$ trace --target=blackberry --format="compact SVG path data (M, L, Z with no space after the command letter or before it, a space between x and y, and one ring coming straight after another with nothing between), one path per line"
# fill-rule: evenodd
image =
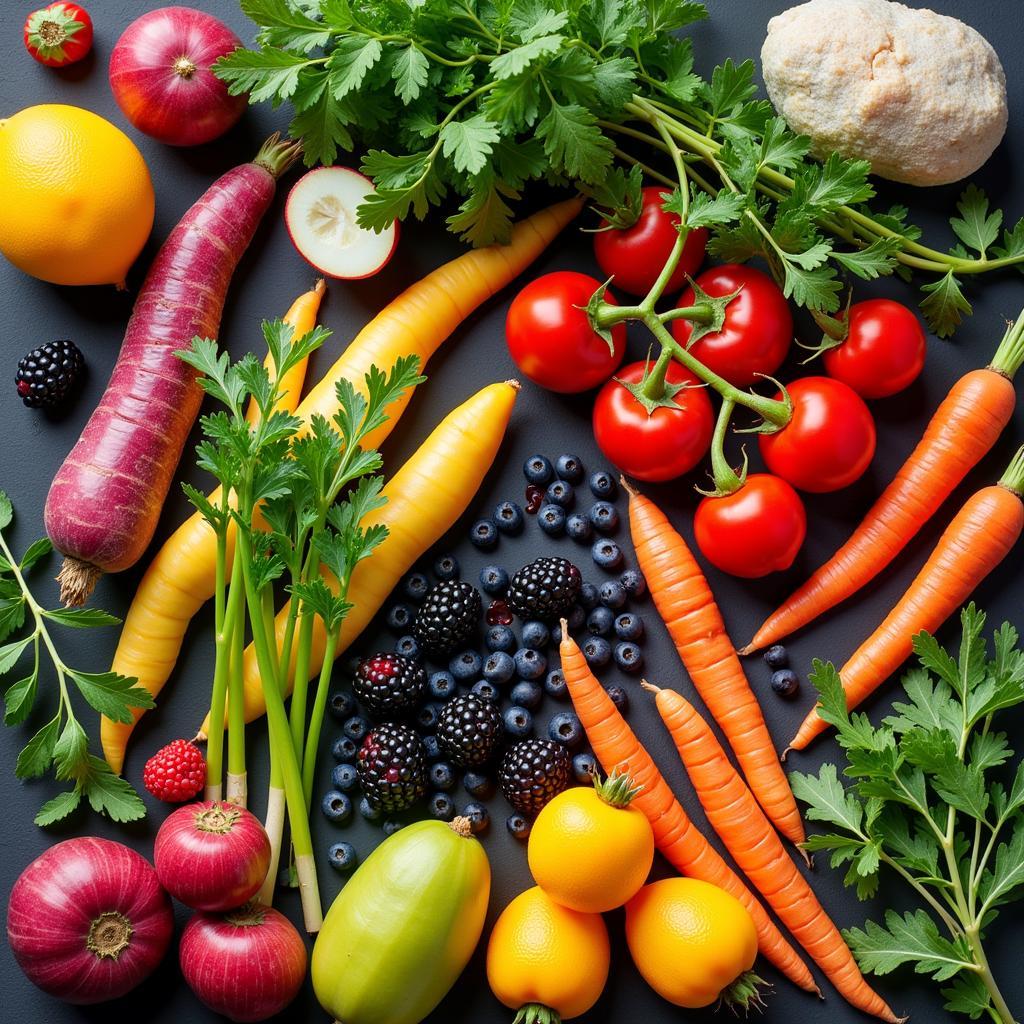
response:
M470 694L457 697L445 705L440 717L437 729L437 736L442 749L457 764L463 767L483 765L492 758L502 733L502 720L500 710L496 704Z
M83 376L85 365L81 351L69 340L56 340L45 344L27 353L18 364L16 376L16 389L24 404L31 408L58 408L71 396Z
M479 592L467 582L456 580L439 582L428 593L417 611L413 628L416 639L427 654L437 657L450 655L463 646L473 633L483 612Z
M582 580L580 570L568 560L558 557L542 557L526 565L514 574L509 585L508 602L513 612L523 619L554 620L568 611L576 601L581 588Z
M427 684L426 674L419 664L400 655L381 652L360 660L352 681L352 688L359 702L373 715L379 717L403 717L412 713L422 698Z
M503 757L499 771L499 781L502 793L515 810L527 816L535 816L554 797L569 785L571 774L571 761L568 753L562 746L549 740L527 739L512 746Z
M357 765L360 785L364 794L375 805L386 812L397 812L407 809L425 794L427 789L426 768L426 756L421 739L411 727L395 723L386 723L375 728L367 734L359 751Z

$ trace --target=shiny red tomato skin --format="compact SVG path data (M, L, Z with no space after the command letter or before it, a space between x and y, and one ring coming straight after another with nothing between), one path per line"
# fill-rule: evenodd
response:
M714 417L706 387L688 388L677 393L674 400L680 409L656 408L651 415L618 380L637 383L643 378L645 362L637 362L624 367L615 380L609 380L597 395L593 412L593 427L596 441L603 454L624 473L641 481L658 482L674 479L695 467L706 454L710 446L714 425ZM697 379L678 363L672 362L665 377L671 384L698 384Z
M87 11L80 5L62 0L56 1L28 15L23 30L23 38L26 49L37 62L49 67L65 67L83 59L92 49L94 30L92 20ZM33 19L54 10L69 21L77 22L81 26L75 33L60 44L62 52L61 56L51 55L41 52L33 38Z
M768 469L801 490L813 493L831 492L849 486L865 472L873 457L876 444L876 433L873 418L864 400L845 384L828 377L808 377L797 380L786 386L793 404L793 418L783 429L773 434L759 434L760 451Z
M921 374L926 358L926 337L918 317L904 305L881 297L856 303L850 306L848 336L843 343L826 351L823 356L824 367L830 376L847 384L865 399L889 397L908 387Z
M770 277L753 267L739 264L726 264L708 269L696 278L696 282L709 296L720 297L741 289L740 294L727 306L722 331L704 335L688 350L702 363L735 386L747 387L758 381L761 375L773 375L787 356L793 335L793 320L789 307L780 289ZM681 319L672 322L672 332L678 342L685 347L691 335L691 323ZM686 288L676 303L677 308L695 304L692 288Z
M741 578L759 578L772 572L788 569L793 563L806 537L806 514L803 502L790 483L770 474L751 474L739 490L730 495L719 497L705 497L698 506L694 520L695 539L701 552L710 563L722 571Z
M661 194L666 191L661 185L642 188L642 203L640 216L635 224L625 229L609 228L607 220L602 220L599 230L593 234L594 255L606 279L612 277L614 286L634 295L645 296L660 274L677 239L678 214L663 211ZM689 231L678 266L665 287L672 292L684 284L687 276L692 276L704 261L708 230L701 227Z
M590 390L605 381L619 367L625 352L626 324L617 324L612 330L614 353L605 340L592 330L584 310L590 298L601 286L601 282L588 275L567 271L560 271L541 276L525 286L512 301L506 318L506 339L511 356L524 375L543 388L562 393L575 393ZM606 290L603 297L609 304L617 304L610 291Z

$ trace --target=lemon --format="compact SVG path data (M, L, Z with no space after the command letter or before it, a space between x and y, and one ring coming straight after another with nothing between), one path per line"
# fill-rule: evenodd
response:
M46 104L28 107L0 122L0 251L20 270L45 281L64 285L123 284L126 274L149 236L154 216L154 196L150 175L142 154L126 135L107 120L87 110L68 105Z

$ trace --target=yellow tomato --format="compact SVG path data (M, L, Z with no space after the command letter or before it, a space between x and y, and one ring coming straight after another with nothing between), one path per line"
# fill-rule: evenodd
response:
M564 791L548 803L538 815L529 838L528 861L535 882L556 902L571 909L589 913L601 913L620 907L633 897L646 881L654 857L654 837L648 820L642 812L628 805L631 794L628 778L615 775L594 787L575 787Z
M735 897L714 885L691 878L671 878L647 885L626 906L626 938L634 962L647 983L666 1000L680 1007L699 1008L712 1004L753 966L758 950L756 930L749 913Z
M0 122L0 179L3 183L3 202L0 211L0 251L19 269L45 281L63 285L123 284L126 274L149 236L154 216L154 196L149 172L141 153L127 136L107 120L85 109L59 104L45 104L26 108Z
M487 953L487 975L493 993L506 1006L517 1011L529 1006L525 1018L538 1020L551 1019L540 1010L552 1011L565 1021L584 1013L592 1007L604 989L610 965L610 945L605 925L600 915L579 913L554 903L541 889L534 887L517 896L506 908L496 922L489 941Z

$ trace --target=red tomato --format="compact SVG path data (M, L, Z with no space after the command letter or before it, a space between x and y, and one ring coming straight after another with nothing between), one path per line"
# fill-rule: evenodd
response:
M899 303L888 299L872 299L853 304L849 311L849 334L843 343L826 351L823 356L824 367L830 376L845 383L864 398L872 399L890 396L908 387L923 370L926 352L926 338L919 320L911 310Z
M694 520L695 537L699 548L708 561L724 572L743 578L757 578L791 566L806 536L806 516L802 499L788 482L770 474L751 474L740 489L732 494L720 497L705 497L698 506Z
M667 261L678 236L679 216L662 210L661 194L666 191L661 185L642 188L642 204L639 219L631 227L623 229L611 228L605 219L593 237L595 257L605 277L613 277L615 285L634 295L646 295L658 277ZM695 228L688 233L680 260L666 287L669 291L681 287L687 276L692 276L703 262L708 234L707 228Z
M711 268L696 278L696 282L709 296L720 297L742 289L737 297L727 305L722 331L704 335L688 350L702 363L735 386L746 387L759 380L759 375L773 375L786 357L793 335L793 322L789 307L780 289L769 276L748 265L728 264ZM691 323L681 319L672 322L672 331L677 341L685 347L691 335ZM677 301L677 308L694 305L693 288L687 288Z
M614 380L609 380L597 395L593 413L593 427L596 441L604 456L628 475L643 481L665 481L680 476L694 467L708 451L714 429L714 416L706 388L698 386L684 388L674 395L674 404L679 408L657 407L650 413L620 381L635 384L644 378L645 362L627 365ZM699 385L698 379L674 360L668 367L666 377L667 383Z
M615 325L612 331L614 350L590 326L585 309L590 297L601 288L601 282L583 273L561 271L539 277L524 287L511 302L506 321L506 340L512 357L522 372L538 385L556 392L571 393L586 391L604 382L621 363L625 351L626 328L624 323ZM603 300L616 305L614 297L606 289Z
M792 382L787 389L793 404L792 420L778 433L759 435L760 450L768 469L801 490L816 493L835 491L850 485L865 472L875 452L876 434L873 418L863 399L845 384L827 377L807 377Z
M93 26L89 14L78 3L56 2L33 12L27 17L24 27L24 40L27 50L38 62L51 67L65 66L80 60L90 52L93 40Z

